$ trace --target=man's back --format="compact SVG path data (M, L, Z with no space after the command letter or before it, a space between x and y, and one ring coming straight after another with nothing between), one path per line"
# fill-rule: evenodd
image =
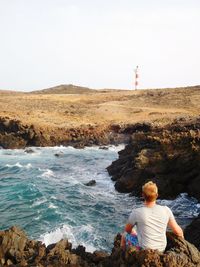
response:
M145 248L157 249L160 251L164 251L164 250L166 246L166 230L169 219L174 219L174 217L171 211L168 207L155 204L154 206L150 207L145 206L134 210L133 211L130 216L128 222L129 223L137 226L137 230L139 243L142 248L147 249Z

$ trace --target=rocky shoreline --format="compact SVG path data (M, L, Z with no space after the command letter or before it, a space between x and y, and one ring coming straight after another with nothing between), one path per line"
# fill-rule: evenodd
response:
M153 180L159 185L159 198L171 199L175 198L178 194L185 192L194 197L200 200L200 117L195 120L187 121L176 121L173 123L164 127L154 127L149 125L144 129L135 131L135 129L128 129L131 134L130 144L126 145L125 149L119 152L119 158L110 165L107 169L112 178L115 183L115 188L120 192L129 192L137 196L141 196L141 187L147 180Z
M62 240L55 244L52 244L47 247L39 241L32 240L28 239L25 233L20 229L16 227L13 227L8 230L0 231L0 266L4 267L11 266L26 267L24 266L41 267L131 267L170 267L195 267L200 266L200 253L196 247L185 240L176 237L170 233L167 234L168 242L167 248L165 252L161 253L155 250L144 250L135 252L127 251L124 253L120 248L120 234L117 235L114 241L114 245L111 253L107 253L102 251L96 251L92 253L87 252L83 246L79 246L76 248L72 248L72 244L66 240Z
M141 187L148 179L154 180L159 185L159 198L172 199L182 192L186 192L191 196L200 200L200 118L192 119L180 119L173 122L172 124L164 126L157 126L147 123L139 123L128 125L122 125L118 124L106 126L86 126L77 128L67 129L63 136L54 134L45 133L31 125L24 125L18 120L10 119L6 117L0 117L0 147L7 149L10 148L23 148L31 146L43 146L70 145L78 148L82 148L86 146L98 145L103 146L111 144L127 143L125 149L119 152L119 159L113 162L107 169L112 178L115 183L115 188L120 192L128 192L140 197ZM113 249L111 254L100 252L89 253L85 252L85 248L80 246L76 249L72 249L72 245L67 241L61 241L56 244L45 247L41 242L29 240L21 230L15 227L5 231L0 231L0 266L64 266L77 267L82 266L117 267L162 266L166 267L181 266L200 266L200 255L198 250L200 247L199 228L200 230L200 215L186 228L185 233L186 239L194 244L198 249L197 249L185 240L181 240L171 235L168 236L168 245L167 252L163 254L151 250L139 252L133 255L128 254L124 257L122 252L119 247L119 236L115 241Z
M112 144L115 145L123 143L127 143L129 140L129 134L120 131L121 126L117 125L100 125L98 126L86 125L75 128L58 129L54 132L43 131L42 129L38 129L33 125L28 125L22 124L22 122L18 120L7 118L9 117L0 117L0 147L7 149L11 149L22 148L33 146L38 146L42 147L49 146L58 146L62 145L67 146L72 146L76 148L83 148L86 146L92 146L96 145L100 146L104 146Z

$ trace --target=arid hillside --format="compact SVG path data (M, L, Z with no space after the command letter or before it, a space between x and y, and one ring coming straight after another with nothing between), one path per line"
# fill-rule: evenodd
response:
M53 129L65 129L73 127L79 127L83 125L99 125L122 124L141 122L150 122L158 124L166 124L170 122L175 118L194 116L200 115L200 86L193 87L172 89L139 90L135 91L127 90L111 90L95 91L88 89L87 93L65 94L56 93L50 94L46 91L42 95L41 91L30 93L23 93L0 91L0 116L19 120L24 124L30 125L33 124L37 128L49 131Z
M43 94L78 94L91 93L92 91L94 92L97 90L91 89L87 87L78 86L70 84L64 84L62 85L61 85L53 87L46 89L39 90L33 91L30 93Z

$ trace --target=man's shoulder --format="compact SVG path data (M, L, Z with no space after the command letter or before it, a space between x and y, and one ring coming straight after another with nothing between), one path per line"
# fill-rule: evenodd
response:
M135 209L135 212L138 213L143 212L145 210L145 206L141 206L143 207L139 207Z
M164 205L162 205L156 204L153 208L154 209L161 210L170 211L172 210L168 207ZM134 211L139 213L142 212L152 209L152 208L148 208L144 206L134 209Z
M168 215L170 218L172 215L173 214L171 209L167 206L161 205L157 205L157 212L163 213Z
M131 213L132 216L136 216L136 215L141 213L142 211L143 213L144 207L137 207L139 208L134 208Z
M171 209L167 206L165 205L162 205L156 204L156 207L160 209L169 210Z
M153 208L154 209L161 210L165 211L164 210L168 212L172 211L171 210L168 206L156 204ZM131 212L135 213L139 213L143 212L142 213L150 209L144 206L141 207L136 208Z

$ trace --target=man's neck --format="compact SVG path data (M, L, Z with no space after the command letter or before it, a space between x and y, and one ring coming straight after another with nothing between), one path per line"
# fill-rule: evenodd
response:
M152 207L156 205L156 201L152 201L152 202L145 201L144 204L146 207Z

